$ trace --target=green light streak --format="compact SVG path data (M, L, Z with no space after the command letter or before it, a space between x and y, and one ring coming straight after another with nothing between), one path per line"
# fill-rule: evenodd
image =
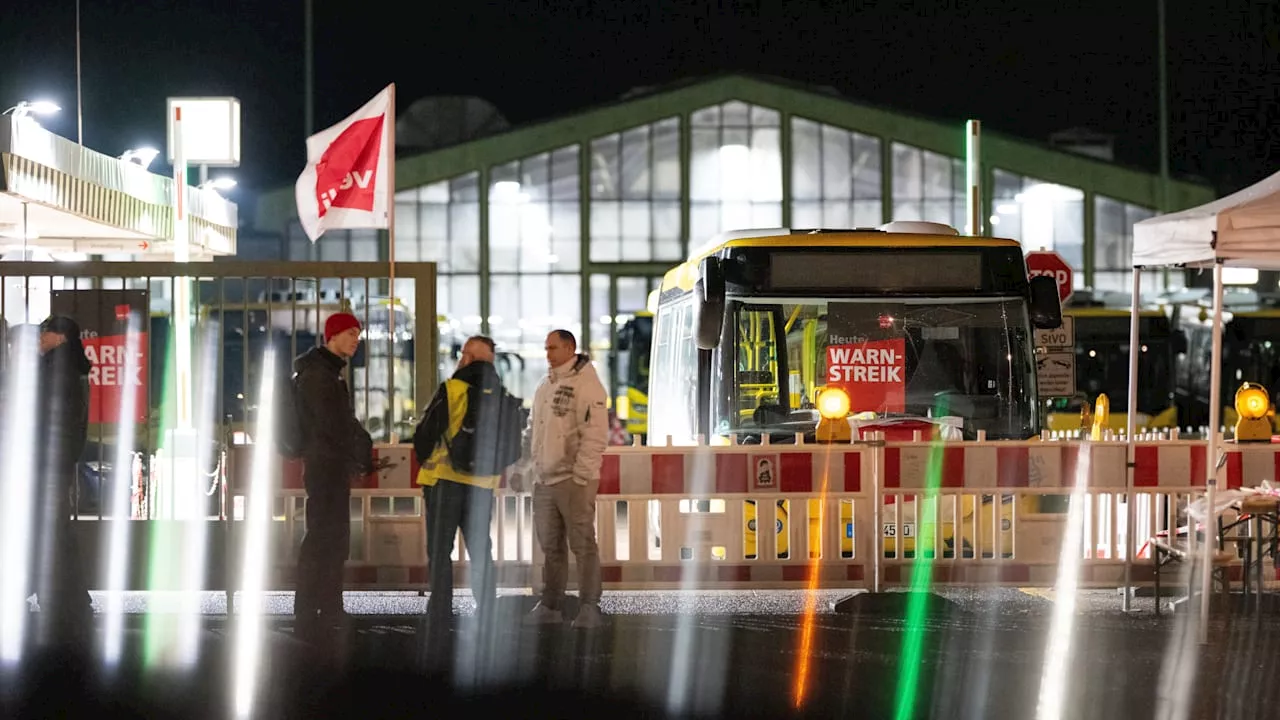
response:
M918 523L905 622L906 626L901 656L894 716L895 720L905 720L914 717L919 693L919 680L925 632L924 622L927 611L928 593L932 583L932 569L939 528L937 522L938 489L940 485L944 442L935 439L930 446L926 465L924 497ZM941 406L934 411L934 417L945 416L945 408ZM926 552L921 544L925 538L930 540ZM900 542L905 551L905 538Z
M175 644L177 636L177 613L165 612L157 592L178 591L177 581L181 578L181 569L178 565L181 530L180 523L168 519L151 521L150 547L148 552L147 587L151 593L144 623L144 668L151 668L161 661L163 653ZM171 319L163 350L164 368L163 381L160 388L159 422L154 424L157 447L166 445L166 431L176 426L176 379L174 329ZM161 483L163 489L160 494L164 506L170 507L173 483ZM172 467L165 457L165 467L160 468L162 477L167 478L172 474ZM155 495L149 495L147 501L154 517L159 509L152 505L156 500Z

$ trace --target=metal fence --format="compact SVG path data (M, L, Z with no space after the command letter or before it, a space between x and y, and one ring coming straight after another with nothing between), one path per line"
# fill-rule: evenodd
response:
M210 519L227 517L223 461L225 445L249 441L254 430L262 372L276 372L278 380L289 377L292 359L323 341L323 322L335 311L355 313L364 327L363 343L347 369L355 411L378 443L411 436L415 418L428 401L439 378L435 264L409 263L396 265L394 327L388 266L384 263L266 263L233 261L201 263L137 262L6 262L0 265L0 305L5 343L0 368L7 378L15 334L32 331L51 313L70 314L80 323L87 353L96 365L91 378L90 443L82 459L76 507L79 518L107 518L105 498L130 491L132 519L165 518L165 491L156 483L155 458L166 429L172 427L177 396L174 355L175 289L181 278L190 278L191 383L199 446L215 449L201 465ZM277 367L265 368L263 362L268 346L276 349ZM133 466L129 472L113 472L113 467L127 457ZM136 412L122 416L128 394L133 394ZM132 488L115 487L129 478Z

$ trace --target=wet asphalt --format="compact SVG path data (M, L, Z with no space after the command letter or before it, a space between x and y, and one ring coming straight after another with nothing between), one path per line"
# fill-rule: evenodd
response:
M348 593L351 627L302 640L294 632L289 594L272 594L268 600L253 717L413 717L458 712L524 717L683 717L1052 718L1245 718L1280 717L1280 616L1274 609L1214 608L1207 644L1199 643L1196 608L1155 615L1153 598L1137 597L1126 614L1116 591L1077 592L1062 672L1045 674L1056 605L1052 592L1003 589L940 591L911 622L903 593L851 596L846 590L814 593L811 615L805 615L808 595L799 591L605 593L606 626L584 631L570 627L573 607L560 627L523 627L518 620L534 601L526 595L504 596L492 624L479 627L465 591L455 597L456 620L445 627L425 627L419 618L426 599L415 593ZM129 597L124 664L110 675L97 658L72 652L28 656L22 677L10 677L0 711L9 716L234 717L235 623L225 615L225 594L206 595L198 662L185 670L148 656L147 596ZM1039 708L1042 689L1056 688L1063 702Z

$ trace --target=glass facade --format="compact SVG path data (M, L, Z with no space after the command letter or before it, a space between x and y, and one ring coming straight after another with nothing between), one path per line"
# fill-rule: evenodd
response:
M883 223L881 140L876 137L800 118L794 117L791 124L791 190L792 226L802 228L875 227Z
M617 326L642 307L661 274L683 259L690 248L725 230L789 226L797 228L874 227L892 219L942 222L964 231L966 215L964 159L902 141L733 99L716 105L662 114L608 134L588 133L527 156L496 158L459 175L396 194L396 260L437 262L442 374L452 370L455 347L470 334L489 332L499 345L501 369L519 393L529 395L545 369L543 338L553 328L569 328L598 362L605 382L618 376L611 350ZM1027 249L1055 249L1075 268L1075 286L1127 291L1133 223L1152 215L1151 210L1074 187L993 167L986 175L990 234L1020 240ZM294 222L284 238L283 249L290 260L385 261L387 249L381 232L373 230L332 231L313 245ZM1158 292L1167 273L1153 272L1145 290ZM964 138L957 126L955 143Z
M1086 287L1087 282L1084 259L1085 239L1084 214L1084 194L1082 190L1008 172L997 168L993 171L991 234L1020 241L1027 252L1043 249L1057 251L1074 270L1073 285L1078 289Z
M690 161L690 224L688 236L694 245L724 230L778 227L782 225L782 169L780 113L776 110L734 101L694 111L690 116L691 134Z
M1152 210L1100 195L1094 195L1094 285L1097 290L1122 292L1132 295L1132 273L1131 264L1133 233L1133 225L1137 222L1153 217L1156 213ZM1167 273L1163 269L1143 272L1142 295L1161 292L1166 289L1165 277L1181 278L1182 273Z
M674 117L596 139L591 142L590 193L590 261L595 262L638 262L658 261L679 262L683 256L681 216L680 118Z
M507 383L515 394L530 398L540 376L545 373L545 339L550 330L564 328L582 338L582 313L580 305L580 271L579 147L574 145L493 167L489 179L488 202L489 224L489 332L511 363Z
M893 221L906 221L915 220L947 224L963 231L966 223L966 211L965 168L963 160L896 142L892 146L892 166Z

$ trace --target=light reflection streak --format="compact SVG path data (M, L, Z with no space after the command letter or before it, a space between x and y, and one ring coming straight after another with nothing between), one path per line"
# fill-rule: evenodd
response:
M895 720L905 720L914 717L919 694L919 679L922 662L925 629L924 624L932 579L932 569L940 530L937 521L938 488L940 487L944 444L940 436L930 442L924 481L925 486L917 524L915 546L905 619L906 629L904 636L895 707ZM898 532L895 547L901 553L905 548L905 538ZM946 417L945 406L940 405L934 412L935 417ZM927 537L932 546L925 553L923 540ZM898 503L904 499L899 495Z
M6 370L7 425L3 440L5 481L1 490L3 527L0 532L3 541L2 564L0 568L0 659L8 666L21 660L29 615L26 602L31 590L28 580L31 573L35 473L34 450L37 446L34 415L36 404L36 383L39 358L35 332L20 332L15 339Z
M195 445L183 460L195 459L190 480L182 483L186 487L188 509L186 514L181 605L178 630L179 656L188 667L198 659L202 623L201 598L208 561L207 546L209 527L208 494L204 489L217 483L216 475L211 478L204 468L216 467L214 460L215 445L213 431L216 400L219 325L211 322L204 330L199 383L200 396L196 404L196 429L192 436Z
M1087 501L1086 492L1091 470L1091 443L1084 442L1079 445L1078 459L1060 555L1058 576L1056 581L1054 606L1037 704L1037 720L1056 720L1063 716L1068 678L1068 661L1072 652L1071 642L1074 625L1077 587L1083 556L1085 506Z
M828 502L832 449L829 445L822 454L823 465L821 486L819 496L818 522L819 532L819 551L816 555L810 548L809 564L799 650L797 660L798 666L794 672L793 705L797 710L802 706L806 695L810 669L810 660L813 643L818 589L820 584L820 570L824 555L829 551L822 543L825 533L827 519L825 515Z
M206 538L208 525L205 489L208 482L201 466L205 451L200 449L201 442L211 442L208 436L197 431L191 411L191 398L182 399L177 383L192 373L179 368L174 349L190 326L171 325L175 337L167 363L164 386L167 395L161 405L163 450L157 454L155 465L163 472L157 495L163 495L158 518L151 523L152 536L149 554L148 585L152 600L147 609L144 663L148 668L160 662L166 665L189 668L197 662L202 621L200 600L206 565ZM217 385L217 369L215 360L205 362L202 377L205 393ZM206 356L213 352L207 345L216 341L216 335L206 334ZM214 410L210 402L205 414Z
M693 613L682 613L677 622L667 690L667 707L671 713L683 715L689 713L693 704L697 713L718 714L719 707L710 708L702 706L721 702L725 690L726 656L713 657L716 648L700 648L696 646L696 621ZM697 579L701 574L703 563L716 561L699 558L699 538L703 536L707 522L706 515L691 505L698 501L689 497L691 512L682 514L685 526L684 543L694 548L694 556L689 562L679 558L681 575L680 588L685 593L696 592ZM692 477L697 485L705 483L714 489L715 463L713 452L699 440L699 444L693 456ZM665 531L663 537L664 556L668 546ZM694 491L709 488L695 486ZM678 554L681 543L674 546Z
M104 552L107 571L107 588L103 598L105 623L103 646L103 659L108 668L115 668L119 664L123 648L124 624L124 596L128 575L132 488L137 402L137 393L130 385L122 394L115 450L112 461L110 505L108 510L111 521L109 540ZM124 378L134 378L139 372L140 311L129 312L126 329L126 344Z
M234 675L234 706L237 719L251 716L261 653L267 560L269 555L271 512L271 479L274 459L274 379L276 364L274 346L268 344L263 365L258 418L244 519L246 538L241 562L243 571L240 587L234 645L235 670Z
M1156 697L1156 708L1153 717L1162 720L1183 720L1190 717L1200 655L1203 651L1199 644L1201 618L1197 611L1189 607L1175 613L1174 625L1162 662ZM1196 541L1198 531L1210 529L1194 517L1188 517L1188 530L1187 561L1180 564L1176 587L1189 587L1194 574L1201 571L1203 565ZM1175 522L1170 532L1170 544L1176 542L1178 529ZM1187 600L1188 607L1193 604L1194 595ZM1161 603L1161 597L1156 597L1154 602Z

